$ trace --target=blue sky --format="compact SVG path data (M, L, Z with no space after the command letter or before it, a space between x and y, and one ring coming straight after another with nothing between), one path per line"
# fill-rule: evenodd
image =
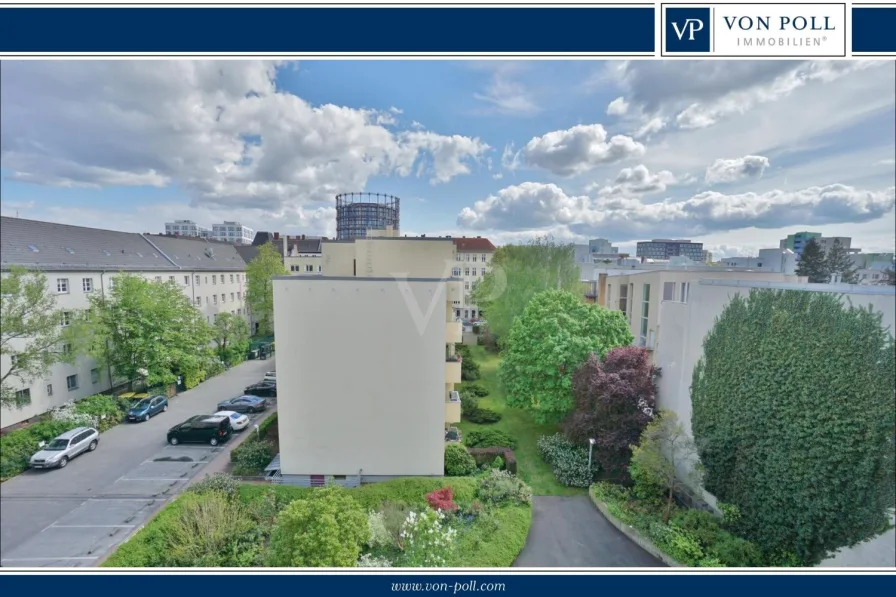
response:
M0 190L4 215L138 231L160 231L169 220L187 218L206 224L235 219L256 229L323 236L335 232L334 194L367 189L401 196L403 233L487 235L499 244L545 234L574 242L603 236L626 248L638 240L670 236L700 240L719 255L750 254L789 233L806 229L852 237L863 250L893 250L896 137L896 73L892 62L500 61L307 61L279 64L251 61L3 62L0 68Z

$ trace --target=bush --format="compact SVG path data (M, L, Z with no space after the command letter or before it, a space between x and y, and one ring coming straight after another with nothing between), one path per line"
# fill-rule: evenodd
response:
M454 548L455 529L448 525L445 513L428 508L419 513L411 511L402 526L401 535L405 567L439 567L446 566Z
M488 475L481 480L478 495L483 501L498 504L508 503L531 504L532 494L531 489L520 479L508 471L491 470Z
M474 459L477 467L488 466L489 468L496 458L502 458L504 462L504 468L513 474L517 474L517 463L514 452L511 449L503 447L488 447L486 448L469 448L468 452Z
M394 537L387 527L386 521L384 513L371 510L368 514L368 526L370 533L370 537L367 544L372 548L381 548L391 546L394 542Z
M467 419L479 410L479 399L472 393L466 391L462 391L461 396L461 409L462 417Z
M490 394L489 390L482 386L478 384L472 383L467 384L463 384L460 388L461 393L466 394L471 394L475 397L481 398L489 395Z
M479 324L474 324L472 327L472 333L479 335L481 329Z
M278 420L277 413L275 412L261 423L259 425L259 429L258 433L262 438L266 438L269 431L273 426L277 430Z
M643 470L639 465L637 461L633 460L629 466L629 474L633 483L632 492L634 496L643 502L654 507L659 507L666 501L668 491L657 479L656 475L652 474L649 470Z
M178 566L193 567L210 567L252 565L259 548L245 550L246 545L240 545L240 539L250 533L254 524L241 503L230 499L226 494L212 491L200 496L196 494L186 494L182 497L178 514L167 532L169 556Z
M234 474L240 476L251 476L261 474L266 466L271 462L275 455L274 450L274 445L269 441L250 438L231 452L231 462L233 466Z
M397 546L401 541L400 533L401 529L411 510L410 506L406 503L398 501L385 501L381 507L379 513L382 517L384 526L386 531L390 537L392 544Z
M510 435L503 431L495 429L485 429L483 430L474 430L467 433L464 437L464 443L469 447L508 447L512 449L516 447L516 442Z
M76 426L67 421L53 420L45 420L10 432L0 436L0 479L5 479L19 474L28 468L31 456L39 450L38 444L42 441L48 441Z
M77 413L88 415L93 417L96 423L96 427L101 433L120 423L123 419L125 414L121 407L120 401L113 396L97 394L82 399L74 403L74 411Z
M589 487L593 479L593 470L588 469L588 452L587 448L575 446L569 442L563 434L559 433L551 436L542 436L537 442L537 448L545 462L551 466L554 475L561 484L573 487Z
M452 477L459 477L471 475L476 471L477 466L474 458L470 455L465 447L459 444L453 443L445 446L445 475Z
M370 533L367 515L345 490L337 486L314 489L307 498L294 501L285 507L278 516L270 542L270 564L277 567L354 567L360 555L362 546L370 540Z
M230 498L234 498L238 495L239 489L239 485L232 475L225 473L216 473L206 476L197 482L188 487L187 491L199 494L204 494L212 492L220 493Z
M485 408L478 408L466 418L471 422L479 424L492 424L500 421L502 417L501 414L493 410Z
M356 563L356 567L392 567L392 562L383 556L373 556L369 554L363 554Z
M430 508L447 512L453 512L458 510L458 506L453 499L453 490L449 487L445 487L426 494L426 501Z

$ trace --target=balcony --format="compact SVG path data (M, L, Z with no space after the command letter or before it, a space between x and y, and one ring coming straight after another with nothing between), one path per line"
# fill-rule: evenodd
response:
M446 384L457 384L461 383L461 357L457 356L450 356L446 358L445 368Z
M448 304L453 304L462 302L464 298L464 283L460 280L449 280L446 282L447 298Z
M451 344L461 343L463 339L463 330L461 322L451 321L453 322L446 322L446 343Z
M459 392L455 391L449 391L445 404L445 423L448 424L457 423L461 421L461 405Z

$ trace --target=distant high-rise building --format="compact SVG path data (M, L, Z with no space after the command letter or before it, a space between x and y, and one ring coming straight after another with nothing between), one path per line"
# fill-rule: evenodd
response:
M697 262L704 262L703 247L702 243L693 242L689 240L677 239L655 239L650 241L643 241L637 243L636 255L643 258L664 260L679 256L686 257Z
M173 222L165 224L165 234L172 235L192 237L209 238L212 232L211 229L197 224L191 220L176 220Z
M601 238L589 240L589 249L591 253L604 255L609 254L615 254L619 252L618 247L614 247L609 240Z
M852 240L851 237L818 237L816 240L823 250L826 252L832 248L835 241L839 240L842 247L849 253L859 253L862 249L855 249L851 248L851 244Z
M712 259L713 257L712 252L711 252L707 250L703 250L702 253L703 257L702 261L708 264L712 263Z
M789 249L794 252L797 256L800 256L808 241L814 238L820 238L822 233L802 231L788 236L780 241L779 246L780 249Z
M254 237L255 231L237 222L226 221L220 224L213 224L212 229L212 238L218 240L236 244L251 245Z

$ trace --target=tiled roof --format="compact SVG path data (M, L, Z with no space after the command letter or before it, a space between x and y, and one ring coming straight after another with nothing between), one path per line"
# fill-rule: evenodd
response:
M454 237L453 240L458 251L475 252L492 252L496 250L496 248L489 239L480 237L470 238L463 237L459 238Z
M250 262L258 255L260 248L259 246L249 245L238 245L234 247L247 265Z
M297 254L320 253L321 251L321 239L317 238L311 239L304 239L293 237L288 237L287 242L289 249Z
M192 237L176 237L164 235L145 235L146 240L162 251L173 263L184 269L230 271L241 271L245 269L246 263L234 245L224 242L209 241L205 239Z

